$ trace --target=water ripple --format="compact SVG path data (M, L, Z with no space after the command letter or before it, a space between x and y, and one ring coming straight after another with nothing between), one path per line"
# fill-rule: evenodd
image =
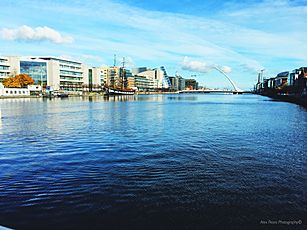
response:
M0 136L0 224L18 229L71 229L96 229L106 225L110 229L203 229L252 228L262 219L301 219L306 224L307 208L307 157L305 153L307 130L307 111L289 103L274 102L254 95L174 95L170 96L150 95L127 98L89 101L79 98L60 100L41 101L36 99L23 101L0 100L1 117Z

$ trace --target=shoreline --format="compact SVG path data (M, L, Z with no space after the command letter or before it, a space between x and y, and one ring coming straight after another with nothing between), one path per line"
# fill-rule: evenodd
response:
M300 97L293 96L287 95L271 95L261 94L257 94L263 96L268 97L274 100L279 101L287 102L299 105L305 108L307 108L307 97L304 98Z

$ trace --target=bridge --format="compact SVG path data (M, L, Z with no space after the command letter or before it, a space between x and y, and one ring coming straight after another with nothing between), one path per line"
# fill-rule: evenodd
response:
M212 89L214 90L210 89L200 89L198 90L182 90L177 92L180 93L219 93L232 94L236 94L251 93L250 91L245 91L239 90L241 91L233 90L224 90L216 89L218 90Z
M231 79L221 68L217 66L213 66L212 68L216 70L226 77L226 78L231 84L233 88L233 90L213 90L209 89L199 90L184 90L178 92L180 93L228 93L237 94L248 93L250 92L245 92L238 87L237 86Z
M236 86L236 85L231 79L222 69L217 66L212 67L215 69L225 76L231 84L233 86L234 90L233 92L239 93L243 92L240 88Z

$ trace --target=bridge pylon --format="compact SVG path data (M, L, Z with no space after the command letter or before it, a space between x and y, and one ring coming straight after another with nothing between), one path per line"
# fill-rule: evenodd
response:
M243 90L236 86L236 85L231 79L222 69L217 66L214 66L213 68L220 72L222 74L226 77L233 87L235 92L233 93L237 92L238 93L242 93L243 91Z

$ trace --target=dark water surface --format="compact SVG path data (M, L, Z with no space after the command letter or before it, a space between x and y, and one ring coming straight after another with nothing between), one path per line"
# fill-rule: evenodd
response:
M294 104L272 101L268 98L252 95L232 95L197 94L193 95L149 95L105 100L101 98L76 98L47 100L37 99L0 99L0 225L18 229L260 229L270 229L274 227L281 229L305 229L307 222L307 110ZM268 221L302 221L296 225L260 223Z

